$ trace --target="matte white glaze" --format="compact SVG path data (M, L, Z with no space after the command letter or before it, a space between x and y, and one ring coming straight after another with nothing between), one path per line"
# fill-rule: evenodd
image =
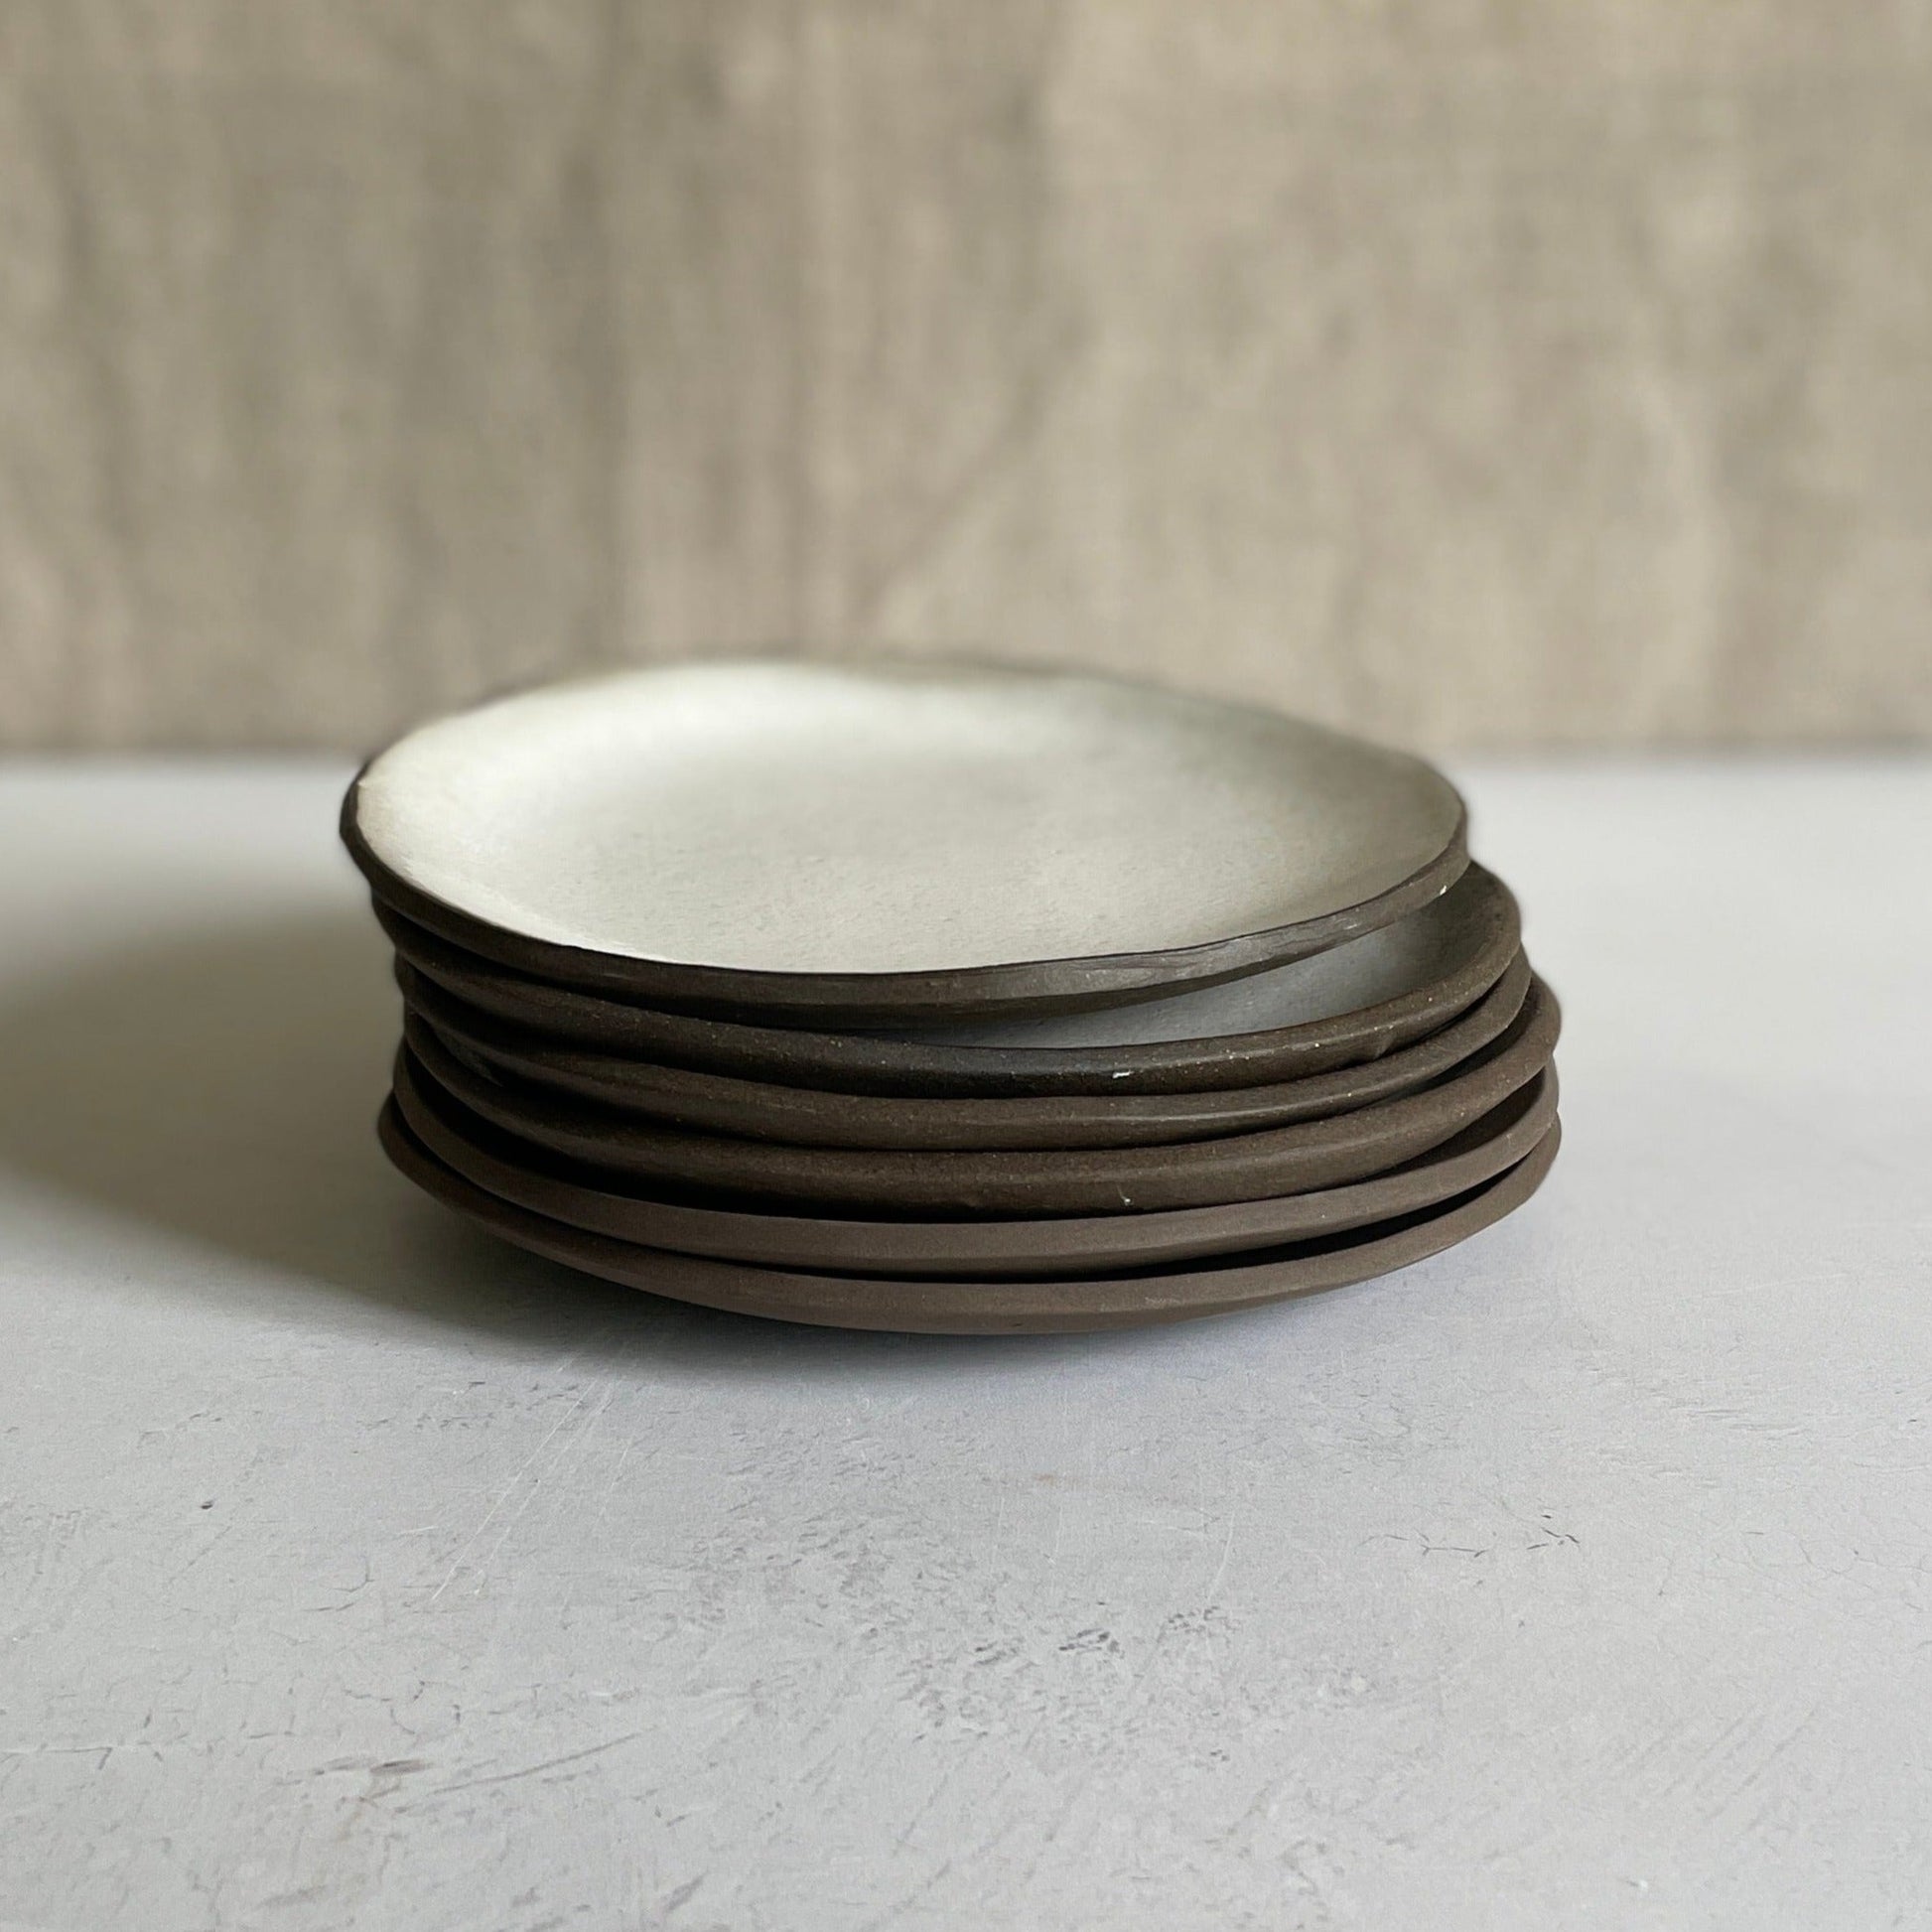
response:
M1273 714L1109 681L999 670L730 660L634 670L509 698L426 726L375 759L360 784L357 820L370 849L402 880L450 905L522 935L630 957L771 971L889 973L1168 950L1299 922L1372 899L1437 858L1454 834L1460 803L1445 779L1418 760Z

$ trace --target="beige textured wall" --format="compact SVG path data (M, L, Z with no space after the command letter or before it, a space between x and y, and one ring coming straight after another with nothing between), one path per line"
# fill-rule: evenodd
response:
M1785 0L0 0L0 736L14 744L371 743L401 721L490 687L614 659L755 642L971 647L1112 665L1270 698L1422 742L1892 736L1932 732L1932 5Z

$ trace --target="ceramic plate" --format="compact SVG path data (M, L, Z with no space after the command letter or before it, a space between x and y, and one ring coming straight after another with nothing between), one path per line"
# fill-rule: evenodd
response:
M876 1149L991 1150L1149 1145L1209 1138L1334 1114L1420 1089L1445 1075L1503 1032L1519 1011L1531 978L1527 961L1520 952L1501 981L1459 1020L1424 1040L1371 1062L1301 1080L1201 1094L1114 1094L972 1099L870 1095L784 1085L623 1058L552 1043L465 1005L420 975L410 979L409 1001L445 1041L478 1070L689 1130L794 1144Z
M1522 1010L1504 1034L1438 1084L1417 1093L1327 1118L1217 1139L1162 1147L1033 1152L908 1152L790 1146L655 1128L615 1112L485 1076L459 1059L417 1013L405 1016L406 1043L434 1082L504 1132L588 1167L658 1184L677 1183L776 1200L924 1213L1023 1215L1164 1209L1259 1199L1366 1178L1441 1146L1535 1076L1549 1061L1560 1030L1556 1001L1534 980Z
M1165 1212L1037 1219L926 1220L806 1217L729 1208L586 1185L565 1163L549 1163L414 1075L406 1053L398 1055L394 1096L405 1123L431 1153L466 1179L518 1206L591 1232L652 1247L767 1266L873 1274L1021 1276L1067 1275L1173 1263L1341 1232L1433 1206L1490 1179L1531 1152L1554 1120L1558 1096L1555 1070L1547 1069L1475 1124L1421 1160L1364 1182L1277 1199Z
M1449 886L1465 865L1463 805L1449 782L1423 761L1270 712L1096 678L991 668L716 660L628 671L509 697L423 727L370 760L344 803L343 837L379 896L414 920L473 951L540 978L656 1003L864 1023L901 1018L1083 1008L1237 975L1323 949L1420 908Z
M885 1094L966 1096L1208 1092L1285 1081L1374 1060L1440 1030L1471 1007L1500 980L1518 950L1520 923L1514 898L1494 876L1473 864L1448 894L1400 922L1317 956L1235 981L1107 1012L976 1028L854 1034L745 1025L688 1014L674 1014L546 985L467 953L377 902L377 914L405 963L472 1006L539 1035L630 1058L736 1073L776 1083Z
M1530 1156L1496 1179L1437 1208L1348 1233L1188 1269L1144 1269L1108 1277L1050 1281L896 1279L766 1269L646 1248L584 1231L520 1208L466 1180L433 1156L410 1132L391 1101L379 1126L385 1149L399 1170L431 1195L521 1247L579 1270L662 1296L747 1314L826 1325L939 1333L1064 1332L1167 1322L1226 1311L1375 1278L1449 1248L1501 1219L1535 1193L1558 1151L1561 1129L1554 1124Z

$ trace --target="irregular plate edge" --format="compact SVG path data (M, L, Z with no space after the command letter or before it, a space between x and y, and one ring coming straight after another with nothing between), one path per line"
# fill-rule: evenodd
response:
M534 977L699 1010L761 1008L859 1023L870 1017L994 1017L1016 1011L1077 1011L1191 986L1205 986L1318 953L1419 910L1450 889L1468 865L1468 810L1458 788L1429 760L1396 748L1370 746L1430 772L1455 804L1455 819L1441 853L1369 899L1312 918L1177 948L916 971L811 974L650 960L550 941L504 928L439 898L396 874L363 837L356 812L363 779L378 760L413 734L405 731L362 762L343 797L338 835L371 890L434 933ZM1170 697L1182 696L1157 685L1080 673L1083 678ZM1027 675L1011 665L953 666Z

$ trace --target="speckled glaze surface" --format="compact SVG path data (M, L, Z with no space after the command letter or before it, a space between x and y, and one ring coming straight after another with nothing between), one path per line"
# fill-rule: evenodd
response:
M1558 1151L1562 1128L1553 1124L1532 1153L1497 1178L1440 1207L1350 1232L1193 1268L1148 1268L1108 1276L1044 1281L848 1276L758 1267L641 1247L584 1231L512 1205L458 1175L412 1135L391 1101L378 1125L385 1151L400 1171L432 1196L514 1244L578 1270L668 1298L753 1315L813 1324L928 1333L1035 1334L1146 1325L1220 1313L1380 1277L1461 1242L1513 1211L1540 1186Z

